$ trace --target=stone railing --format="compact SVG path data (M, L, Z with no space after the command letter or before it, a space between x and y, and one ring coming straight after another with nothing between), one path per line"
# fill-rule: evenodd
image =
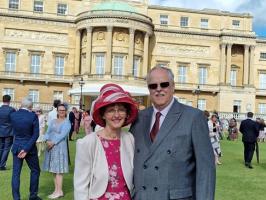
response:
M71 75L57 75L53 74L35 73L20 72L6 71L0 71L0 79L6 79L19 80L22 82L26 80L35 81L45 81L46 83L51 82L62 82L72 84L73 82L73 76Z
M219 112L218 114L220 119L225 119L230 120L228 119L234 118L238 121L241 121L247 118L247 117L246 113L242 113L226 112ZM262 118L266 120L266 114L263 114L255 113L253 117L254 119L258 118Z

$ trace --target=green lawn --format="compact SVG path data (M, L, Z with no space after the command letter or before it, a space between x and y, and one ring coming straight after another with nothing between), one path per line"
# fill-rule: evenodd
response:
M260 151L261 163L257 164L254 156L253 163L254 169L248 169L243 166L243 147L241 141L231 142L233 141L222 140L222 146L223 156L221 160L223 164L217 167L217 177L216 200L249 200L247 199L261 200L265 200L266 174L266 143L260 143ZM70 173L64 176L64 191L65 195L62 200L73 200L73 188L72 184L74 156L75 152L75 142L70 142L70 146L71 160L72 164L70 168ZM11 189L11 169L6 171L0 171L0 200L12 200ZM47 195L53 191L53 179L51 174L42 172L40 179L39 196L48 200ZM22 200L27 200L29 188L29 170L25 162L21 177L21 192ZM12 166L11 157L10 155L7 167L10 169Z

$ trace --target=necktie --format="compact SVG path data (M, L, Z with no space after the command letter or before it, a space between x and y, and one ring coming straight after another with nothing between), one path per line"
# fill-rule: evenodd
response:
M152 142L153 142L159 130L160 120L161 113L159 112L156 113L156 118L150 133L150 137Z

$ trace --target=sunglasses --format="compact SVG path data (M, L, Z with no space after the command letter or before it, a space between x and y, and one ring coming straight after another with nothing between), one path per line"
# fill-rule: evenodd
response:
M156 88L157 90L158 86L159 84L161 88L165 88L169 87L170 83L168 82L163 82L159 83L160 84L156 83L148 84L148 88L151 89L155 90Z

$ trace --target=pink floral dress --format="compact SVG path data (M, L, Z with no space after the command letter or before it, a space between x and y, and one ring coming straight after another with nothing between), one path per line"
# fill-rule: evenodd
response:
M120 154L120 140L118 139L110 140L100 137L101 142L105 151L105 154L107 159L109 171L108 185L106 190L104 194L99 198L94 200L131 200L130 194L125 181L121 165Z

